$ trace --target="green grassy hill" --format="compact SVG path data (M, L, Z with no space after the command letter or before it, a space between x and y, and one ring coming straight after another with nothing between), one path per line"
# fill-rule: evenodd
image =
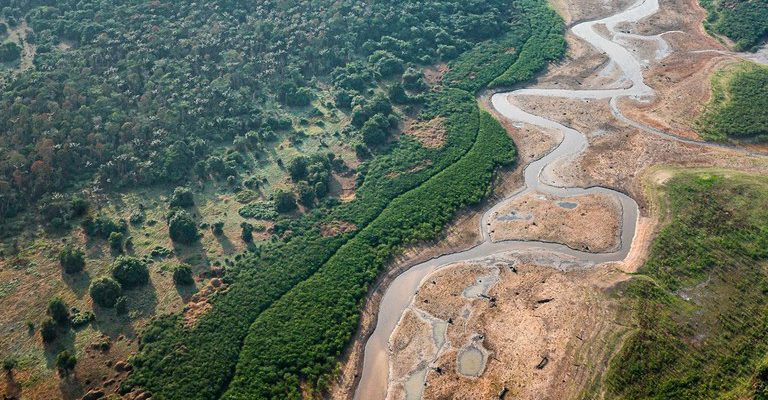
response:
M703 170L694 172L680 171L664 185L661 203L667 219L663 228L653 243L650 257L637 276L616 290L633 314L635 329L611 363L606 378L607 398L638 399L720 399L767 398L765 357L768 352L768 211L768 178L728 172Z

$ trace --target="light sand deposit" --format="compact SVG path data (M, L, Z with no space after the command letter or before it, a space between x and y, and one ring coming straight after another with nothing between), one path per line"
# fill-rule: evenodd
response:
M577 250L597 252L609 252L617 249L619 244L621 223L621 205L614 197L603 194L592 194L563 198L532 192L517 198L501 207L491 218L490 233L492 241L515 240L537 240L561 243Z

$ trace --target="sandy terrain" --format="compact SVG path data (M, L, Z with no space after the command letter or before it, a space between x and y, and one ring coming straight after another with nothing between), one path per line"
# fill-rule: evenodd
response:
M621 223L621 205L612 195L596 194L570 197L565 199L533 192L517 198L501 207L491 218L490 233L492 241L515 240L537 240L560 243L577 250L597 252L608 252L617 249L620 243Z
M558 399L575 397L588 381L603 369L611 349L603 341L610 336L617 337L622 328L613 323L614 305L603 289L605 282L623 279L623 275L607 267L596 269L564 271L552 267L560 263L560 256L541 256L536 259L510 254L485 263L459 264L442 269L427 278L391 339L392 353L390 399L404 399L405 395L423 389L423 398L491 399L506 391L506 398L527 399ZM480 377L467 376L459 372L459 355L469 346L483 346L484 367ZM424 367L426 372L426 385L414 385L412 375ZM484 279L490 286L484 293L474 290ZM443 332L440 321L448 327L443 337L433 334Z

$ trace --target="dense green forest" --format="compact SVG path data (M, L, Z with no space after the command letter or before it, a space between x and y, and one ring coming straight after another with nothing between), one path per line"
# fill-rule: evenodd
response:
M700 0L701 5L708 11L708 16L705 22L705 27L713 33L724 35L735 42L735 46L737 51L756 50L768 37L768 0Z
M630 303L636 328L610 366L607 377L609 397L632 399L665 399L768 398L768 375L765 358L768 353L768 299L765 294L768 290L768 211L764 206L768 201L768 180L763 177L752 177L738 174L713 172L688 172L679 174L665 185L665 210L670 219L653 242L650 258L639 272L639 276L620 288Z
M504 1L394 1L242 2L215 0L204 2L174 1L32 1L10 0L2 11L3 19L12 25L25 19L33 31L27 39L35 47L34 68L9 81L0 94L0 130L4 144L0 149L0 219L16 214L21 206L43 195L86 183L99 190L158 183L183 182L192 179L238 179L250 166L244 158L222 153L221 147L235 145L259 159L280 131L299 138L302 134L294 121L323 112L312 105L318 88L331 85L334 106L350 110L355 130L347 132L352 140L362 141L359 128L379 111L365 102L378 82L401 74L408 65L450 60L481 41L503 35L517 19L514 8Z
M99 256L98 263L129 252L135 238L145 245L151 240L132 236L159 221L144 218L144 204L138 202L128 218L116 218L101 207L119 194L157 189L170 195L159 199L174 250L158 247L128 269L116 261L111 273L126 288L144 286L153 272L152 259L196 249L204 239L225 234L221 214L210 211L210 190L243 204L234 214L271 223L265 240L253 241L253 232L267 229L261 224L242 223L242 239L248 252L211 263L223 271L226 289L210 295L211 308L191 323L178 314L159 316L140 333L139 353L132 358L133 371L120 390L146 389L156 398L289 398L299 396L300 386L315 396L324 391L341 352L356 330L359 310L369 286L393 256L410 243L435 238L460 208L479 202L487 194L496 169L515 161L515 148L500 125L477 107L475 94L486 87L511 86L527 80L565 52L562 21L542 0L396 1L237 2L226 0L190 1L9 0L1 11L3 27L26 34L20 42L31 66L22 70L12 62L0 66L0 223L8 237L25 230L33 218L59 239L83 230L86 254L94 243L108 242L112 253ZM426 146L412 135L396 135L406 120L430 123L446 134L440 146ZM353 200L342 201L330 194L332 177L351 170L356 178ZM203 258L190 268L173 267L174 282L181 287L208 273L209 263ZM62 268L73 263L72 274L83 270L83 251L75 247L61 253ZM443 80L427 82L423 68L446 63L448 71ZM126 311L125 296L103 303ZM323 227L343 224L347 229L331 235ZM90 291L96 302L104 300L98 290ZM146 199L155 212L158 199Z
M356 328L359 309L365 292L389 259L407 244L435 237L460 207L478 202L487 191L496 167L514 161L514 149L498 123L479 111L472 95L509 69L533 70L564 54L565 44L561 19L541 1L524 0L498 6L507 22L499 36L505 47L488 42L479 45L490 50L485 58L466 53L448 65L451 71L440 90L422 97L424 104L418 118L424 120L443 118L448 140L442 148L426 148L406 137L393 144L388 151L361 165L362 183L353 202L315 211L299 219L278 219L274 231L286 233L284 240L265 244L243 257L225 278L232 284L226 293L214 300L213 308L192 327L184 326L179 316L160 319L143 333L140 352L133 360L135 370L122 390L143 387L161 398L213 398L226 393L231 398L282 398L299 396L300 386L317 394L326 387L337 358ZM354 224L356 231L326 238L318 231L321 223L340 220ZM552 45L537 51L518 52L544 28ZM356 76L362 65L355 62L345 68ZM409 86L411 73L407 69L402 76L402 85ZM521 81L532 76L515 75Z
M712 140L721 140L732 139L762 142L768 142L768 67L749 62L743 62L738 64L728 66L716 72L712 79L712 97L696 123L699 130L705 138Z

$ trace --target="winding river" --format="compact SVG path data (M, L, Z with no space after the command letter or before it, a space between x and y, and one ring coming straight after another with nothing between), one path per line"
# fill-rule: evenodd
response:
M635 233L638 216L638 205L633 199L622 193L602 187L583 188L558 186L550 182L542 182L542 171L556 160L572 160L588 146L587 138L582 133L554 121L523 111L510 100L517 96L540 96L575 99L609 99L613 114L624 122L649 132L682 141L689 142L630 120L621 114L616 104L619 97L628 97L638 100L649 99L655 93L643 80L644 60L639 60L625 44L628 39L656 42L656 58L663 58L670 50L661 35L641 36L618 31L618 24L634 23L657 12L659 8L658 0L640 0L627 9L609 17L577 24L570 29L573 33L605 54L622 73L615 88L586 90L550 89L527 88L493 95L490 102L501 115L517 123L525 123L562 132L563 140L553 151L528 165L524 171L525 187L497 204L483 214L479 228L482 235L482 243L468 250L445 255L414 266L397 277L389 286L381 300L376 327L366 343L361 377L354 396L356 400L383 400L387 394L389 363L388 343L392 333L423 279L441 267L460 262L484 258L496 254L513 251L533 252L542 250L560 253L567 258L587 265L605 262L624 260L630 250ZM491 241L488 226L491 218L501 206L518 197L534 191L564 198L580 195L599 193L615 196L622 205L622 223L620 247L617 251L609 253L590 253L578 251L560 244L531 241ZM602 24L610 33L611 39L603 36L594 28ZM700 145L719 147L719 145L695 142Z

